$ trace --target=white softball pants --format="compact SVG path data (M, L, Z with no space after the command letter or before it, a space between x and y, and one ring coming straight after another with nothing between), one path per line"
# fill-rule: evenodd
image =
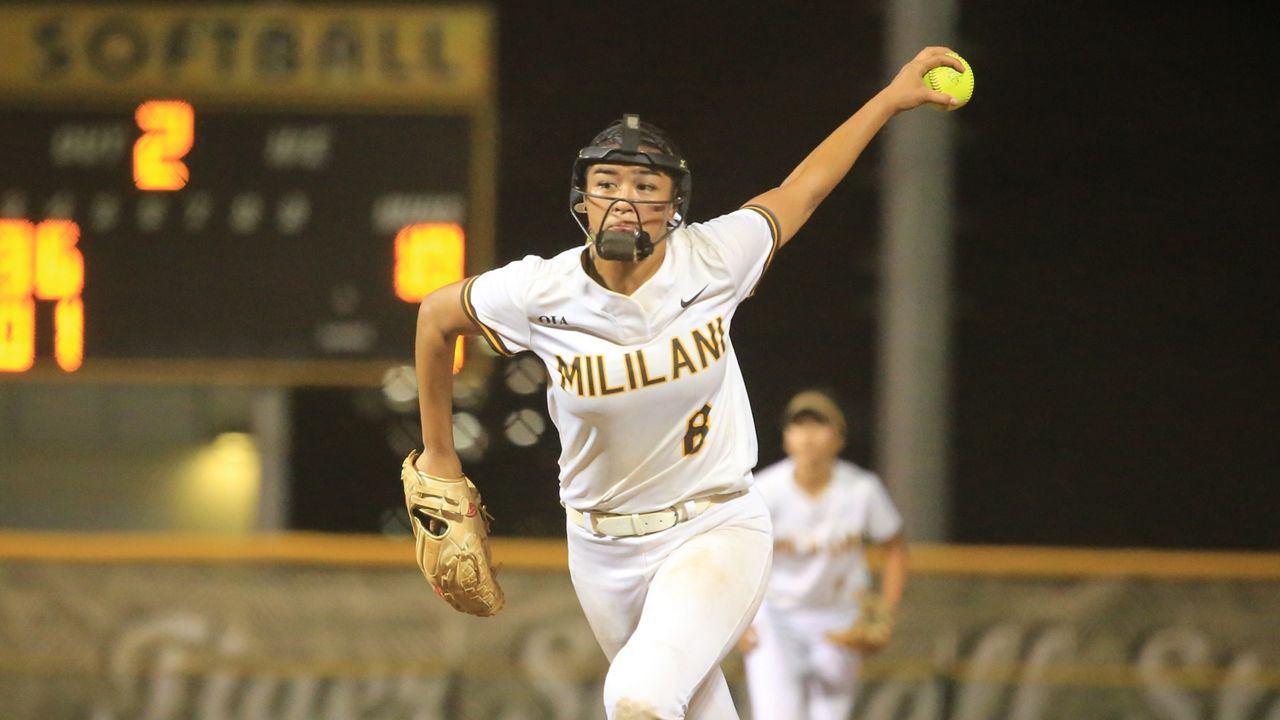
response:
M711 508L699 516L668 529L645 536L618 538L598 536L572 523L567 523L570 576L589 624L611 664L604 685L605 712L610 720L738 720L738 716L720 665L756 612L766 587L772 558L771 526L767 509L755 489L747 494Z
M753 625L757 639L757 646L745 655L744 662L753 720L849 720L854 704L861 655L824 639L826 631L848 629L856 617L857 608L828 610L797 609L779 610L764 603Z

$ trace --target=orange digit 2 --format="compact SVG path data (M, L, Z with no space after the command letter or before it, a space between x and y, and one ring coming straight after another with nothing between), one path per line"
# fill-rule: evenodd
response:
M141 190L156 191L173 191L185 187L189 178L188 168L182 160L190 150L194 141L194 110L189 103L182 101L146 101L138 107L135 114L137 125L144 132L134 145L134 178L136 186Z

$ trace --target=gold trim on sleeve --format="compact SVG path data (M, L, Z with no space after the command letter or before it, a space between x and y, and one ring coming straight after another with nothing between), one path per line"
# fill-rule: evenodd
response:
M495 352L504 357L513 357L516 353L507 348L497 333L480 320L474 308L471 298L471 287L479 276L473 276L465 281L462 290L462 302L464 311L472 322L480 331L486 341Z
M759 277L748 296L753 296L758 288L760 282L769 268L778 249L781 238L781 231L779 222L770 210L760 205L745 205L743 209L751 210L760 214L766 221L769 226L772 240L772 244Z

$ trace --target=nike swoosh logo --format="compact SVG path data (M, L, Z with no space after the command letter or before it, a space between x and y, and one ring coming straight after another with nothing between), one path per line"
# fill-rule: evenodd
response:
M682 309L686 308L700 297L703 292L707 289L708 285L704 285L704 287L700 290L693 296L687 300L681 300L680 303Z

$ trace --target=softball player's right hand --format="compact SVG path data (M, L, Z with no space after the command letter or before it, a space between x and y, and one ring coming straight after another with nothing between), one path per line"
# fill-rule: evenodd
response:
M901 69L892 81L879 94L898 112L912 109L926 103L932 103L942 106L953 104L956 99L945 93L931 89L920 80L930 70L942 66L947 66L961 72L965 71L964 64L957 58L947 53L953 52L949 47L926 47Z

